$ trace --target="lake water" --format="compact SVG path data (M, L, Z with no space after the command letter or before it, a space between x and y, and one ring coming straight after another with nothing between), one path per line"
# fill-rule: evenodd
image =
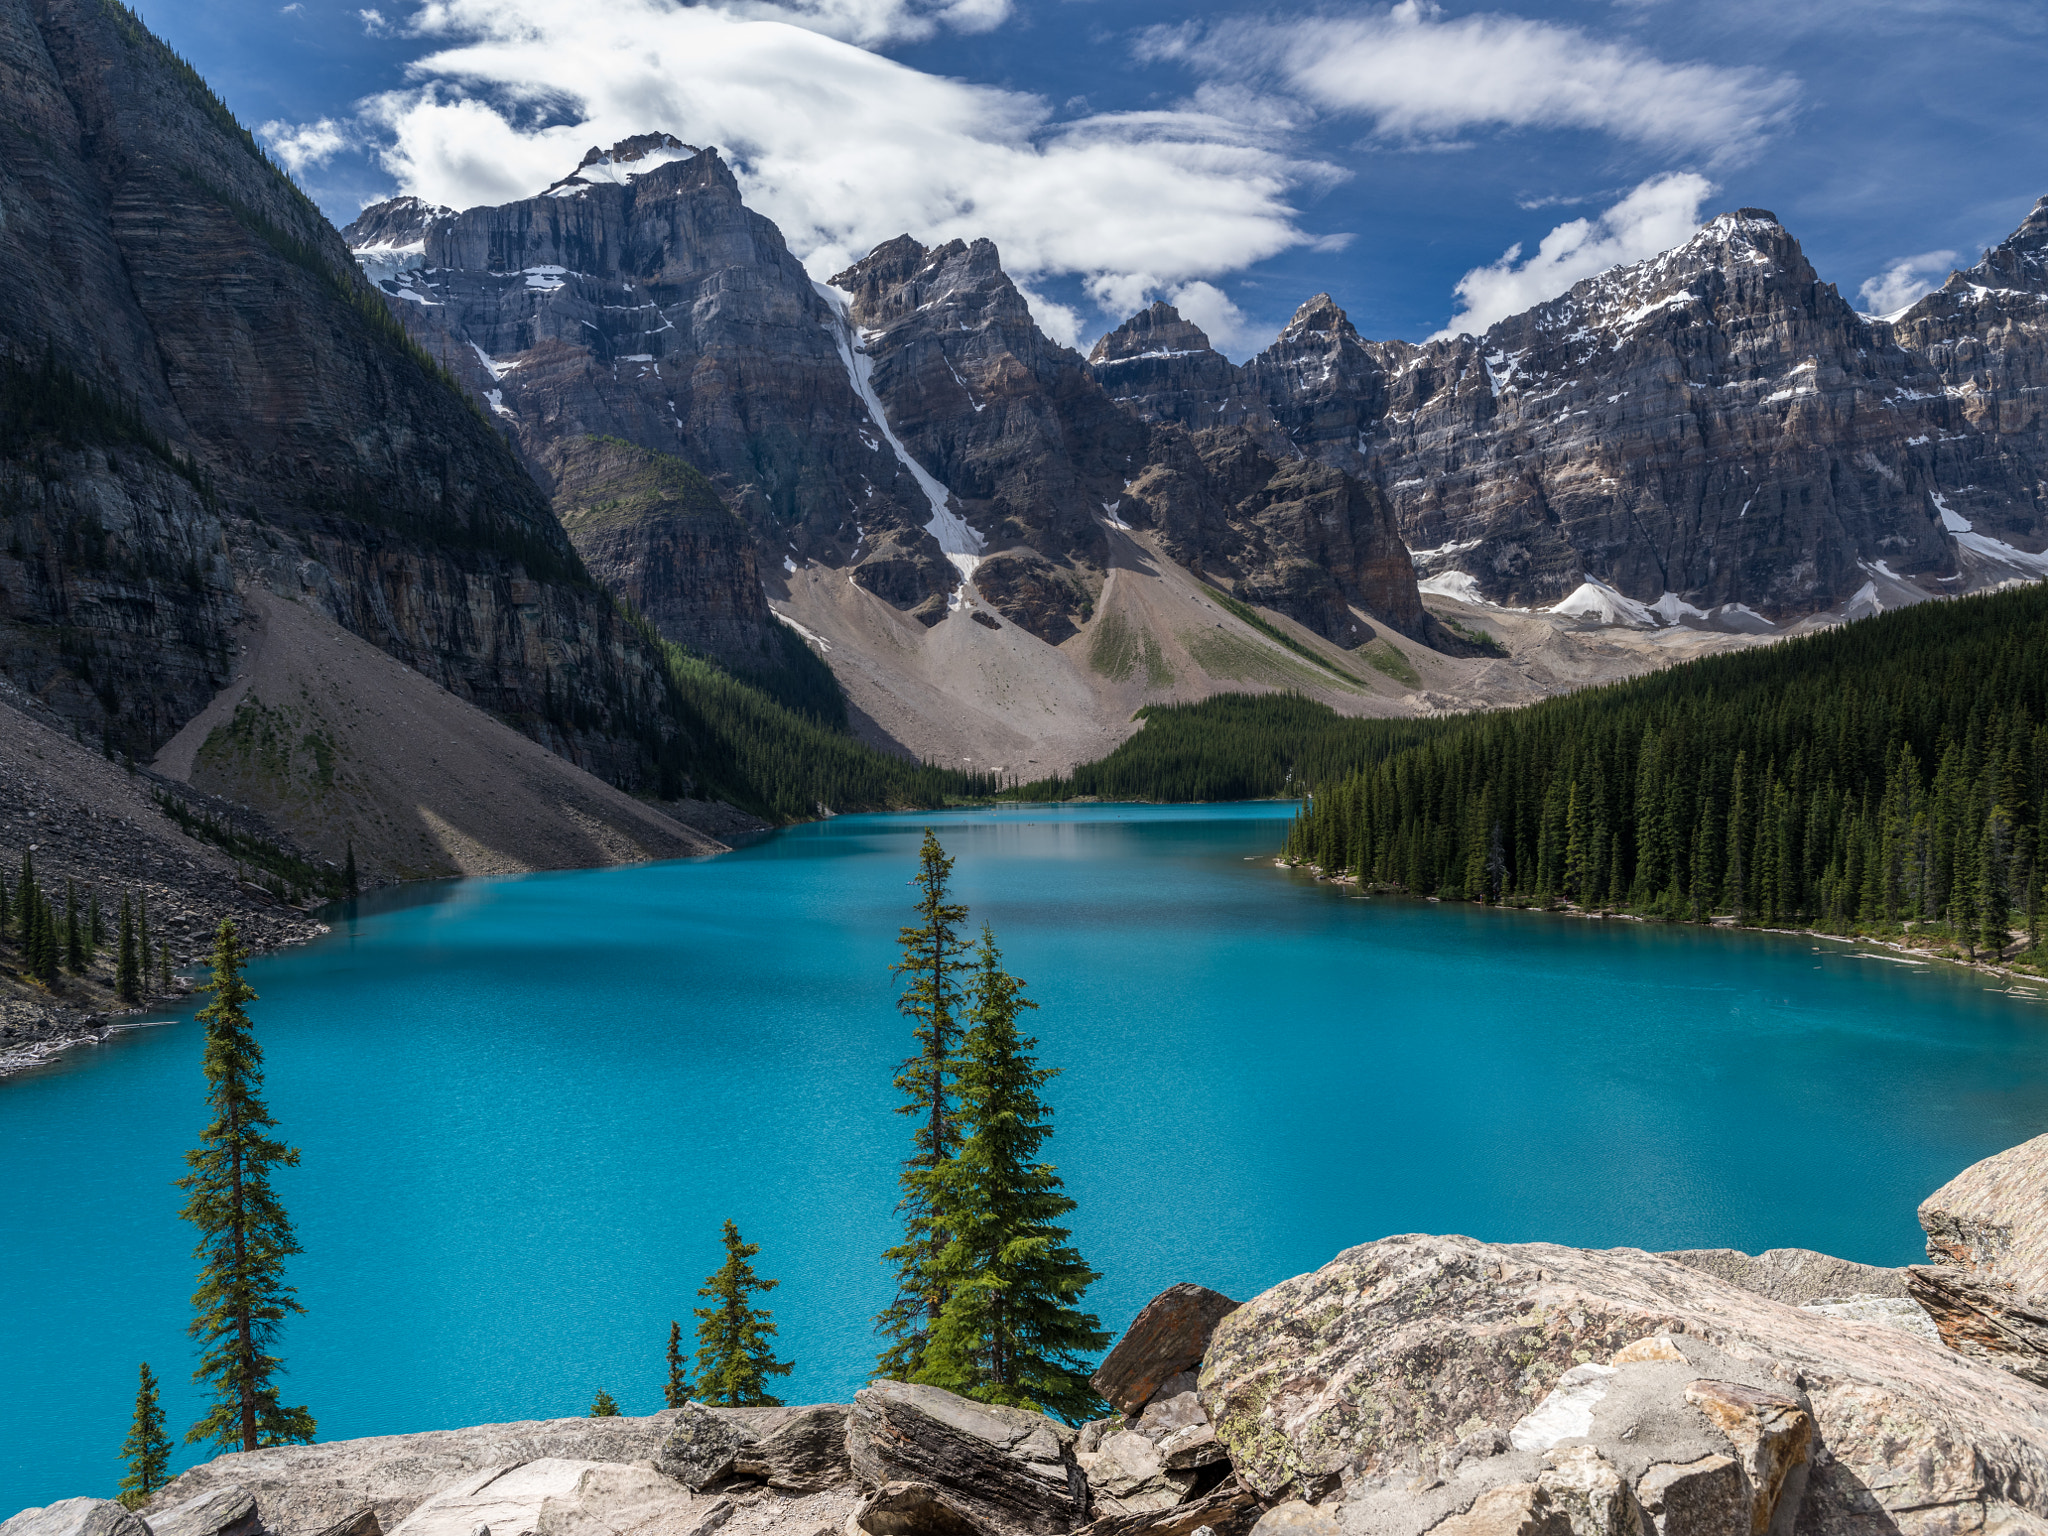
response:
M1580 920L1356 896L1273 867L1287 806L1032 809L851 818L794 829L717 860L456 884L366 901L324 941L253 965L271 1106L304 1162L278 1179L306 1251L291 1268L307 1312L287 1327L288 1401L309 1404L326 1439L583 1412L601 1387L633 1414L659 1408L668 1321L689 1316L728 1215L761 1247L793 1401L846 1398L871 1362L906 1121L892 1112L891 1075L909 1044L890 973L921 827L931 822L959 861L955 886L1028 982L1057 1116L1050 1152L1076 1199L1075 1240L1103 1276L1089 1300L1113 1331L1166 1284L1193 1279L1243 1298L1375 1236L1421 1230L1599 1246L1806 1246L1885 1265L1920 1257L1916 1202L1966 1164L2048 1129L2048 1007L1990 993L1977 975L1883 962L1789 938ZM0 1511L115 1488L139 1360L162 1376L174 1437L198 1415L186 1325L194 1267L173 1181L202 1121L199 1034L187 1016L0 1084Z

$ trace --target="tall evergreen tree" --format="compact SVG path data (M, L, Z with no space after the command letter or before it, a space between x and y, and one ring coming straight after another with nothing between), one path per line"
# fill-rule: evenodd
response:
M173 980L171 959L167 940L159 940L158 955L158 984L160 992L167 993L171 990Z
M351 899L359 894L359 879L351 838L346 845L345 863L342 874L345 895Z
M139 988L146 989L151 980L153 949L149 928L146 890L137 892L136 925L138 960L137 980Z
M257 997L241 976L248 955L231 920L223 918L216 933L207 990L213 998L196 1016L205 1028L203 1063L212 1115L199 1148L185 1155L192 1172L178 1183L189 1195L181 1215L200 1232L194 1255L203 1265L189 1332L203 1344L202 1360L194 1380L211 1385L214 1407L186 1433L187 1443L212 1442L223 1452L312 1441L316 1422L304 1406L282 1406L274 1379L284 1368L271 1352L285 1316L304 1310L284 1280L285 1259L301 1251L286 1213L271 1185L272 1170L297 1165L300 1153L269 1133L276 1125L259 1095L263 1083L262 1052L244 1005Z
M967 945L959 931L967 916L966 907L950 900L949 879L953 863L929 828L925 831L916 878L918 923L900 929L901 961L892 969L905 979L899 1009L912 1020L917 1052L903 1063L893 1084L903 1097L897 1112L917 1119L912 1151L900 1177L904 1241L885 1251L884 1261L896 1267L896 1292L889 1307L876 1319L876 1330L891 1341L878 1356L876 1375L909 1380L920 1368L929 1333L946 1301L934 1264L949 1238L933 1221L933 1180L957 1152L960 1140L955 1101L963 973L967 968Z
M87 963L85 939L75 880L67 878L64 932L65 966L75 975L83 974Z
M668 1408L681 1408L691 1400L692 1392L681 1342L680 1323L672 1320L666 1355L667 1375L665 1386L665 1401Z
M132 1004L139 1001L141 992L140 969L132 905L129 897L124 892L119 921L119 935L115 975L115 990L121 1000Z
M169 1463L173 1447L165 1432L165 1416L159 1401L157 1381L146 1361L141 1366L132 1427L120 1450L129 1470L120 1483L119 1503L130 1509L138 1508L169 1480Z
M95 960L99 949L106 943L107 934L96 886L90 892L86 930L87 960L89 965Z
M751 1293L773 1290L780 1281L759 1279L749 1262L759 1253L758 1245L744 1243L734 1221L727 1219L723 1228L726 1262L708 1278L697 1294L713 1300L710 1307L692 1309L699 1320L698 1383L702 1401L728 1406L779 1406L780 1400L765 1393L767 1376L789 1374L794 1364L775 1361L769 1341L776 1333L770 1310L750 1306Z
M1036 1065L1036 1040L1018 1032L1019 1014L1037 1005L1022 996L1023 983L1005 971L991 931L983 926L972 989L971 1026L963 1044L960 1073L961 1120L967 1132L961 1150L937 1180L936 1218L950 1238L937 1264L948 1296L916 1379L976 1399L1025 1407L1080 1422L1107 1410L1089 1382L1092 1357L1111 1342L1094 1315L1080 1311L1079 1301L1096 1278L1058 1222L1076 1207L1052 1166L1039 1160L1052 1112L1039 1092L1058 1072Z

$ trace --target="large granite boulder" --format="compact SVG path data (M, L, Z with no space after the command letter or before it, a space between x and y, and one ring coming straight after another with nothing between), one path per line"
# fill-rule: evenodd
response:
M574 1418L514 1423L231 1453L190 1469L161 1490L141 1513L147 1519L228 1487L246 1491L255 1501L267 1536L316 1536L371 1513L382 1531L391 1532L430 1496L491 1470L513 1468L544 1460L592 1463L652 1462L658 1456L676 1412L667 1411L648 1417ZM81 1536L118 1536L93 1531Z
M1747 1513L1738 1529L1876 1533L1935 1536L1982 1528L2048 1531L2048 1393L1897 1330L1812 1313L1747 1292L1688 1265L1637 1250L1582 1251L1545 1244L1491 1245L1460 1237L1401 1236L1362 1246L1249 1302L1220 1323L1202 1368L1200 1397L1240 1477L1264 1499L1336 1500L1348 1532L1418 1532L1479 1512L1484 1529L1591 1529L1586 1492L1579 1515L1558 1516L1566 1486L1605 1489L1607 1474L1575 1454L1589 1446L1610 1466L1662 1536L1717 1529L1698 1513L1735 1502Z
M929 1386L881 1380L857 1393L846 1421L846 1447L854 1472L868 1484L928 1483L937 1497L993 1536L1058 1536L1084 1521L1088 1503L1087 1483L1074 1457L1075 1430L1042 1415L1017 1408L975 1402Z
M1094 1374L1091 1385L1112 1405L1127 1415L1138 1415L1169 1380L1200 1365L1218 1323L1239 1305L1227 1296L1196 1284L1175 1284L1146 1304Z
M1918 1216L1927 1235L1928 1265L1909 1268L1906 1281L1912 1295L1931 1315L1944 1343L1958 1352L2048 1386L2048 1134L1970 1166L1922 1203Z
M853 1476L846 1449L846 1406L837 1404L751 1408L724 1408L692 1403L679 1410L657 1457L657 1466L696 1490L731 1477L759 1479L777 1490L794 1493L818 1492L850 1481Z
M148 1526L116 1501L82 1497L59 1501L47 1506L24 1509L0 1524L0 1536L148 1536Z
M156 1508L145 1520L151 1536L257 1536L262 1528L256 1501L248 1491L236 1485L228 1484L206 1490L178 1504Z

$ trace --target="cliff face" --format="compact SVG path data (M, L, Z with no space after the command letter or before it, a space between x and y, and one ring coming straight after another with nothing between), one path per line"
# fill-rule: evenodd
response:
M928 249L906 236L887 242L825 287L811 283L771 223L745 208L723 159L661 135L645 135L588 155L578 171L534 198L451 216L404 198L369 210L345 233L412 334L471 382L544 480L557 474L562 444L607 436L697 468L752 528L770 592L807 563L845 569L856 585L931 628L960 606L962 585L1037 639L1059 645L1090 621L1105 580L1117 503L1151 463L1175 463L1215 531L1187 545L1185 557L1345 645L1366 637L1353 602L1409 633L1422 633L1411 569L1377 494L1334 473L1326 484L1263 489L1279 465L1227 491L1183 432L1152 426L1111 398L1079 355L1044 336L987 240ZM765 597L745 598L728 554L658 548L680 530L648 522L627 551L612 532L597 559L607 579L680 641L709 613L743 634L771 621Z
M1184 346L1140 366L1098 347L1096 376L1153 420L1237 417L1274 452L1295 451L1371 479L1387 493L1405 539L1440 589L1518 606L1554 603L1590 577L1668 613L1759 610L1776 620L1858 602L1887 587L1921 595L2048 570L2048 561L2027 555L2048 537L2048 434L2036 396L2048 355L2044 203L2012 239L1890 324L1861 317L1822 280L1772 214L1750 209L1718 217L1678 249L1578 284L1566 295L1472 336L1416 344L1364 341L1326 295L1306 303L1273 346L1238 368ZM1142 367L1160 382L1130 388Z
M0 0L0 71L10 108L0 121L0 255L21 275L0 294L0 340L25 397L57 401L27 430L10 431L0 501L11 539L0 567L7 673L88 736L140 755L161 744L229 678L239 609L234 575L326 609L338 622L452 691L510 720L608 778L632 782L642 773L662 695L657 663L584 575L540 491L496 434L410 347L319 212L270 165L199 79L122 9L100 0ZM588 701L575 726L544 718L550 687Z

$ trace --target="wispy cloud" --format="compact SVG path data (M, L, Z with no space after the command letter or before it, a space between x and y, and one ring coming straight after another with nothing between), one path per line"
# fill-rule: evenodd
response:
M261 124L258 131L276 156L295 175L322 164L353 143L342 125L328 117L311 123L293 124L278 119Z
M1759 70L1662 59L1633 42L1604 39L1576 27L1492 12L1450 18L1425 0L1405 0L1397 5L1357 13L1239 19L1152 29L1138 43L1141 59L1182 61L1209 82L1281 90L1324 112L1369 117L1381 139L1435 143L1486 128L1589 129L1712 163L1748 157L1784 119L1799 95L1796 79Z
M1895 259L1877 275L1863 282L1858 289L1864 312L1873 315L1889 315L1905 308L1938 286L1957 260L1959 254L1950 248Z
M1478 335L1499 320L1564 293L1576 283L1615 266L1644 259L1684 242L1700 227L1700 204L1715 188L1702 176L1691 172L1662 175L1645 181L1595 219L1576 219L1552 229L1525 261L1519 244L1508 249L1498 262L1468 271L1455 287L1460 307L1438 338L1464 333Z

